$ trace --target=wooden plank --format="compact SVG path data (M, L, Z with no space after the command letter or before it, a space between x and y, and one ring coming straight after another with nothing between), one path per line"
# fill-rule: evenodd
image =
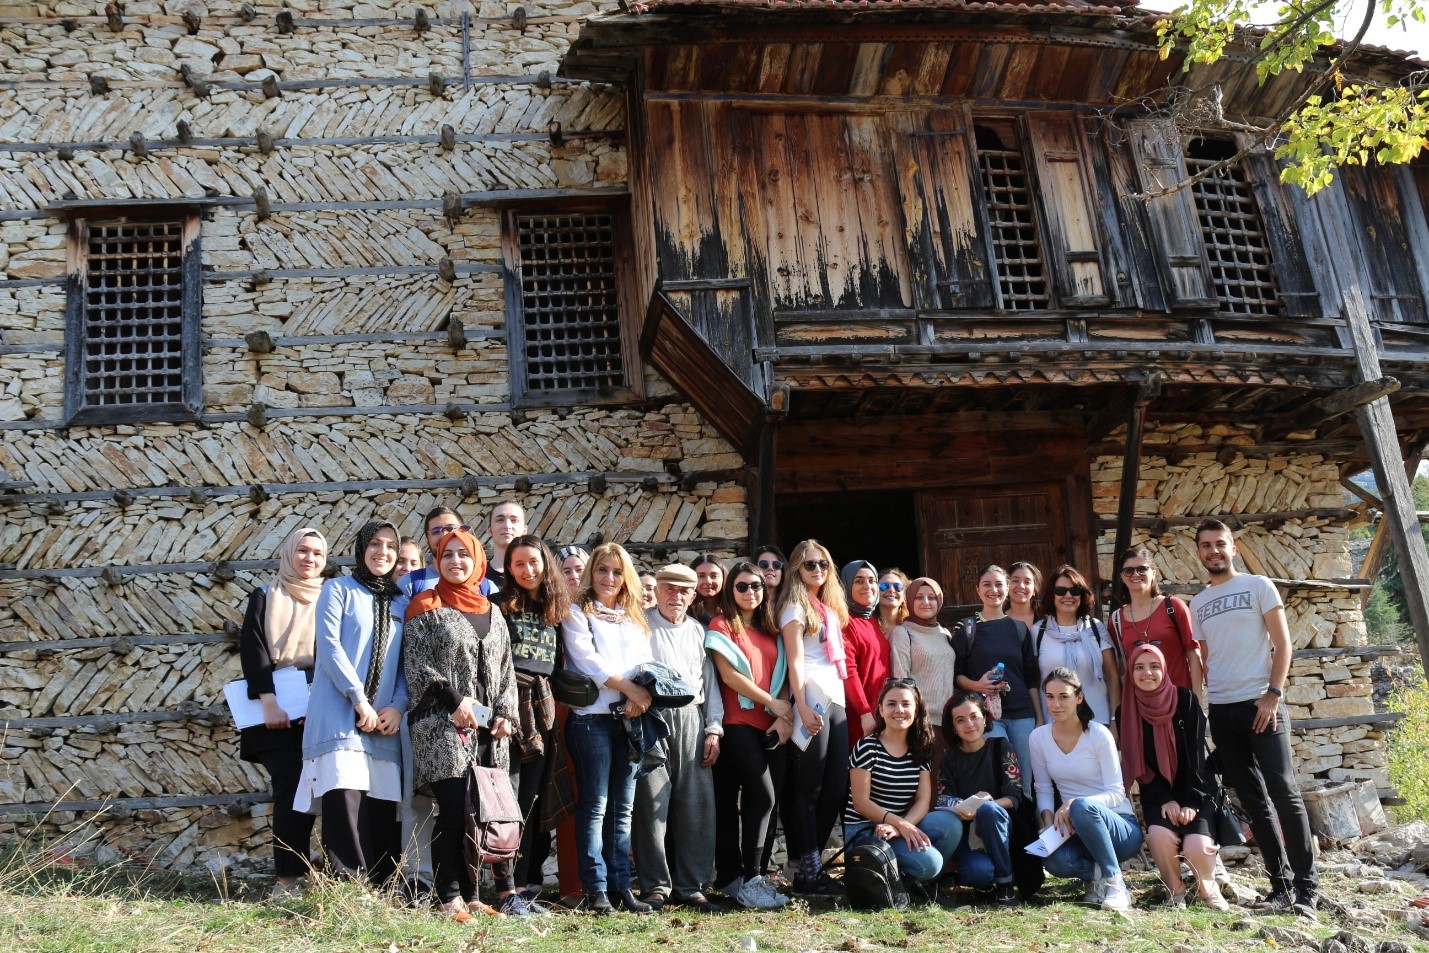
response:
M1294 659L1327 658L1333 658L1345 656L1357 656L1363 658L1374 658L1399 655L1403 655L1403 649L1397 645L1367 645L1359 646L1312 648L1296 650L1293 655Z
M1292 732L1300 732L1326 728L1353 727L1369 725L1392 725L1407 717L1401 712L1388 712L1374 714L1327 718L1290 719Z
M56 812L113 812L117 807L130 811L153 810L157 811L195 807L226 807L232 805L251 805L272 802L272 793L253 792L249 793L195 796L185 795L121 798L98 800L69 800L0 804L0 817L43 817Z
M1045 225L1043 240L1045 257L1051 269L1060 303L1069 307L1087 307L1109 303L1111 297L1101 250L1103 246L1097 209L1105 204L1094 192L1085 161L1089 151L1079 132L1076 117L1062 113L1031 113L1026 118L1036 179L1039 186L1035 191Z
M1188 178L1183 152L1174 126L1158 121L1138 120L1127 124L1130 152L1136 158L1141 193L1153 195L1144 205L1155 241L1166 300L1175 307L1216 307L1218 303L1211 278L1197 212L1189 188L1159 195Z

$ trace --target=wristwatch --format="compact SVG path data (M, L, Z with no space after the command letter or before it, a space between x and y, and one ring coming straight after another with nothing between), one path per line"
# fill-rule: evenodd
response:
M1274 694L1278 698L1283 698L1283 691L1273 686L1267 686L1267 692Z

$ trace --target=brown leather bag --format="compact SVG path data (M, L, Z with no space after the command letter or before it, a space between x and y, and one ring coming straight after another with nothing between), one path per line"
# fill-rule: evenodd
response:
M518 801L506 770L473 762L469 767L467 779L465 856L474 882L479 882L479 868L484 865L514 860L520 849L524 823Z

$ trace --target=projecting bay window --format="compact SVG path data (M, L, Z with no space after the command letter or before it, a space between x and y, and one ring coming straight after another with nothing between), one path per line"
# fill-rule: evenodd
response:
M576 209L515 209L506 211L504 243L506 266L508 333L513 403L533 405L615 402L635 397L639 368L629 322L622 318L631 312L626 300L629 238L624 213L614 205Z
M66 333L65 417L69 423L122 423L195 419L201 408L200 320L202 306L198 214L184 208L152 217L90 215L72 220L69 245L70 259Z

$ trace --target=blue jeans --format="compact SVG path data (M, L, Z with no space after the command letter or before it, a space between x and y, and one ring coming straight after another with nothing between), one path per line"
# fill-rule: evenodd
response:
M917 851L911 850L901 836L894 837L889 843L895 854L901 875L911 880L922 882L936 880L963 835L963 821L950 811L932 810L916 826L930 838L931 844ZM874 827L874 823L866 821L844 825L844 841L847 845L859 834Z
M608 891L608 877L615 890L629 889L631 882L631 821L635 790L637 765L629 760L629 744L621 719L606 715L585 715L572 713L567 720L565 732L575 773L577 796L575 833L582 887L587 892Z
M1100 868L1100 877L1108 877L1120 871L1119 863L1138 853L1143 840L1141 827L1134 816L1119 813L1084 798L1075 798L1072 803L1070 817L1075 834L1044 861L1044 868L1053 875L1090 881L1097 878L1095 867Z
M995 803L987 803L979 808L972 824L965 832L953 855L957 879L961 885L979 889L988 887L994 883L1011 883L1013 879L1010 842L1011 817L1003 807ZM982 850L970 847L970 833L974 827L984 844Z
M1021 774L1021 780L1025 797L1034 798L1031 758L1030 737L1036 726L1035 716L1026 718L1005 718L996 720L986 734L987 737L1004 737L1010 741L1017 756Z

